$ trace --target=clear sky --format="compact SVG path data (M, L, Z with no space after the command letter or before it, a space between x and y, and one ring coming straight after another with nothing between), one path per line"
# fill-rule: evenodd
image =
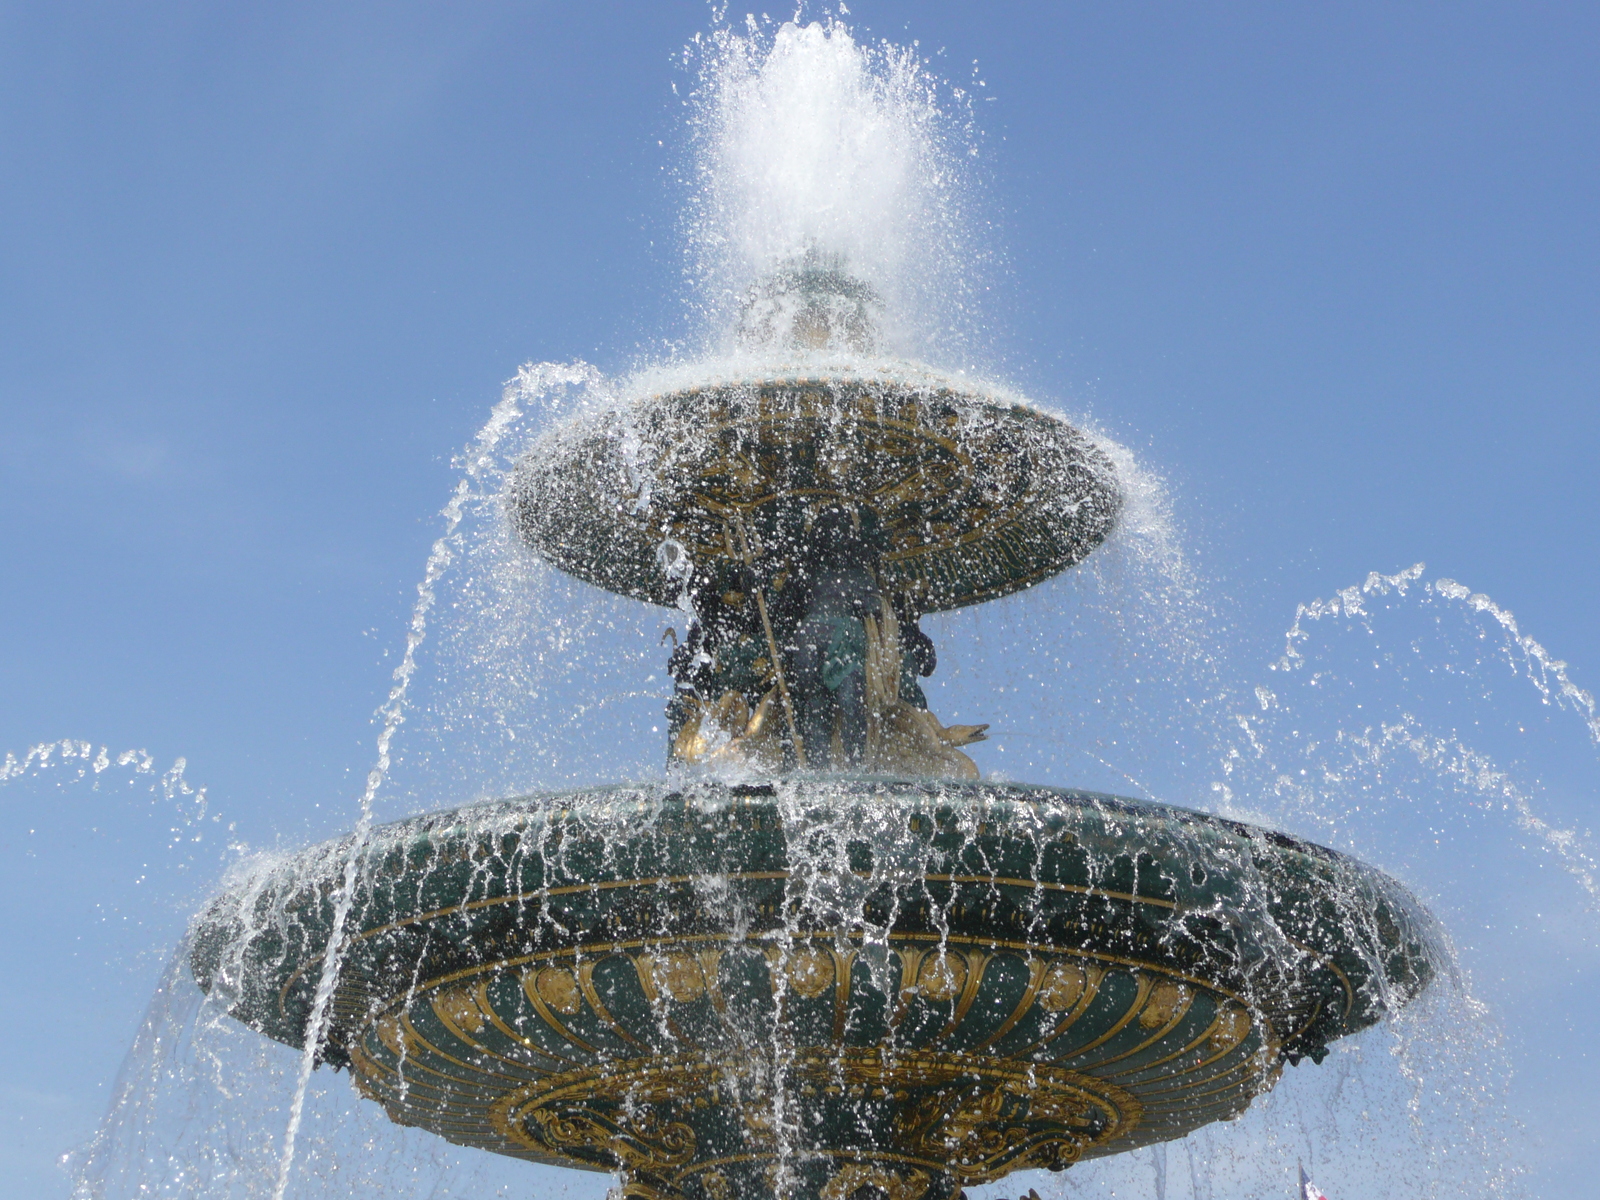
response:
M178 757L238 839L253 846L301 843L349 827L417 579L455 476L450 464L522 362L580 358L620 371L685 331L674 169L681 164L681 48L711 21L699 0L620 4L100 4L0 4L0 755L66 737L149 752L161 772ZM991 305L997 371L1040 398L1089 414L1165 479L1187 546L1217 584L1231 627L1268 662L1302 601L1420 561L1495 598L1589 690L1600 681L1596 513L1600 506L1600 11L1579 4L986 4L858 0L857 32L919 42L936 72L965 83L979 64L982 206L1003 256ZM19 1046L0 1056L0 1171L36 1196L66 1194L53 1158L91 1133L183 914L218 878L226 835L174 858L161 819L128 816L131 791L58 789L24 781L1 788L0 1021ZM1591 1106L1559 1129L1539 1192L1574 1196L1600 1165L1600 1118ZM1593 828L1593 757L1568 778L1572 821ZM1565 1055L1594 1044L1582 1021L1561 1038ZM1593 977L1593 928L1571 954Z

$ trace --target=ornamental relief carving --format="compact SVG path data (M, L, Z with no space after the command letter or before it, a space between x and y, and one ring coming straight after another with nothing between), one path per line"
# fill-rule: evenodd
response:
M371 1016L353 1063L362 1090L397 1113L476 1089L487 1118L485 1134L505 1150L623 1170L673 1192L728 1153L768 1161L778 1153L779 1125L801 1132L804 1153L837 1153L841 1131L858 1121L873 1122L879 1149L968 1187L1032 1167L1059 1169L1133 1134L1145 1118L1139 1100L1119 1085L1119 1075L1156 1054L1241 1092L1260 1089L1259 1069L1234 1078L1262 1056L1253 1041L1273 1034L1255 1011L1200 985L1143 964L1112 964L1088 958L937 943L896 943L886 992L851 968L857 953L810 937L785 947L760 946L772 986L772 1018L782 1024L795 1005L827 997L836 1037L860 1004L878 1005L887 1028L878 1044L849 1048L827 1043L794 1047L776 1060L761 1046L719 1038L716 1023L732 1028L722 988L766 996L766 980L719 942L650 943L594 957L543 956L507 971L517 986L499 986L492 971L423 990L415 1003ZM621 1041L603 1052L581 1041L597 1023ZM528 1030L532 1021L567 1040L546 1051ZM1163 1098L1150 1111L1151 1131L1169 1127ZM489 1075L532 1071L520 1086ZM485 1072L480 1084L460 1080L460 1068ZM1078 1061L1095 1062L1093 1076L1071 1069ZM921 1049L898 1048L898 1037L916 1038Z
M905 1055L893 1060L871 1051L840 1056L817 1054L796 1059L784 1073L802 1105L892 1101L900 1110L887 1129L889 1150L912 1159L939 1164L964 1184L983 1182L1024 1167L1062 1168L1078 1160L1088 1150L1135 1129L1142 1115L1138 1101L1112 1083L1045 1066L1023 1076L995 1069L996 1061L960 1056ZM554 1089L505 1097L498 1105L500 1128L540 1152L667 1178L698 1161L730 1150L699 1144L692 1124L701 1110L735 1109L739 1154L775 1153L771 1066L757 1063L749 1073L698 1058L610 1074L594 1070L568 1076ZM825 1129L815 1149L829 1150Z
M659 1171L685 1165L693 1159L697 1143L693 1129L681 1122L665 1122L647 1110L631 1117L621 1110L604 1112L597 1106L579 1102L535 1108L525 1114L524 1128L530 1136L556 1154L631 1170Z
M889 1200L922 1200L928 1191L933 1179L928 1172L917 1168L892 1171L878 1164L852 1162L846 1164L828 1180L820 1191L821 1200L850 1200L865 1187L879 1192Z

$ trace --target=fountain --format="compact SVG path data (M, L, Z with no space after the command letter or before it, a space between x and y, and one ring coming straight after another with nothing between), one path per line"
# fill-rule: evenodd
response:
M987 728L936 718L917 684L936 658L919 619L1018 592L1075 567L1116 531L1124 493L1113 462L1088 434L1043 411L881 352L888 304L845 252L813 238L745 288L735 324L739 365L558 424L521 459L504 494L505 516L529 551L585 584L677 611L664 781L522 796L413 817L302 852L219 897L196 921L188 963L196 982L236 1020L349 1076L393 1121L501 1155L620 1175L623 1195L653 1200L779 1196L825 1200L948 1200L969 1186L1165 1142L1242 1113L1284 1070L1398 1010L1431 982L1444 955L1434 921L1402 885L1348 856L1283 834L1190 809L1088 792L984 779L965 751Z
M191 962L202 988L223 990L237 1019L343 1069L397 1121L508 1156L624 1173L627 1195L719 1199L733 1195L947 1197L963 1186L1168 1140L1240 1112L1281 1070L1409 1000L1433 973L1432 922L1400 885L1333 851L1199 812L1094 794L980 781L961 746L982 727L946 726L909 696L900 632L917 614L981 602L1070 568L1112 531L1120 499L1111 464L1084 435L1044 413L966 393L940 379L838 373L747 379L674 391L558 430L520 464L506 502L524 540L551 563L594 585L694 614L685 681L670 751L681 762L726 768L655 784L526 797L412 819L290 860L253 894L224 896L201 920ZM779 276L751 297L746 324L825 351L873 336L862 285L811 265ZM837 695L819 726L819 667L802 652L818 586L841 556L860 555L877 604L858 618L834 617L828 648L857 677L860 731ZM320 1029L318 990L330 952L339 957ZM856 659L837 643L857 632Z

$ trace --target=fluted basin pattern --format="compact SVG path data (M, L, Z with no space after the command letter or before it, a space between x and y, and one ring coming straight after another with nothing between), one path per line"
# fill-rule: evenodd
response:
M535 1161L622 1172L631 1195L716 1200L765 1195L941 1200L966 1185L1160 1142L1239 1113L1291 1063L1376 1020L1424 987L1439 960L1434 922L1400 884L1351 859L1315 845L1201 813L1093 794L1014 785L794 778L767 784L626 787L516 799L413 819L379 830L364 850L323 1055L395 1119L460 1143ZM315 848L213 904L197 923L191 964L202 987L225 996L235 1017L289 1045L303 1045L350 841Z

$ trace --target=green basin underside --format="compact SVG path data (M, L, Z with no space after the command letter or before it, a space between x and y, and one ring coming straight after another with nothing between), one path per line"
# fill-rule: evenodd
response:
M1215 816L1096 794L1003 784L793 778L768 784L645 785L526 797L410 819L375 831L362 854L320 1058L342 1068L395 1119L461 1143L537 1161L623 1172L630 1195L715 1200L770 1195L941 1200L962 1186L1163 1141L1241 1112L1282 1067L1382 1018L1425 986L1440 960L1433 918L1394 880L1337 852ZM309 850L215 902L196 922L191 963L196 979L244 1023L290 1046L304 1046L351 840Z
M875 516L883 543L877 569L882 587L921 614L957 608L1022 591L1079 563L1110 535L1123 502L1113 463L1085 434L1044 412L946 388L886 379L825 377L806 379L754 379L656 396L559 428L518 464L507 493L509 514L524 543L553 566L594 586L667 607L676 606L683 582L664 572L659 554L670 540L711 578L732 562L734 525L746 530L756 556L772 564L808 556L811 521L824 506L843 502Z

